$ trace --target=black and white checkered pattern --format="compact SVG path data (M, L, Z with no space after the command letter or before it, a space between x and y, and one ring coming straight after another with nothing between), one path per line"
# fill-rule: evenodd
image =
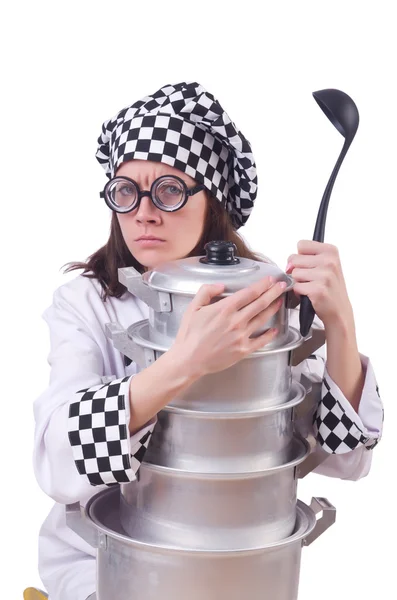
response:
M346 412L340 402L333 396L330 385L324 376L322 387L322 399L314 416L314 428L315 434L319 443L327 452L335 454L342 454L352 451L360 445L364 445L368 450L374 448L377 444L379 440L368 437L364 433Z
M136 475L137 474L146 452L151 436L152 431L148 431L131 449L130 462L131 460L131 467Z
M184 172L200 183L220 201L225 203L226 208L236 229L245 224L252 210L257 193L257 172L250 144L229 117L215 98L196 82L184 82L173 85L166 85L154 93L121 110L118 114L103 123L102 132L98 139L97 159L104 168L109 178L113 177L121 163L133 159L150 160L166 163Z
M70 404L68 434L76 466L79 473L86 476L92 485L112 484L131 481L135 479L135 474L138 470L151 437L151 431L146 432L136 445L130 450L129 445L129 433L126 420L125 399L128 395L130 377L124 377L105 384L100 384L77 392L76 400Z

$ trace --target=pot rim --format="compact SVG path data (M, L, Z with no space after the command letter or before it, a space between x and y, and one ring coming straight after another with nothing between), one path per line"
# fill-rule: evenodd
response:
M296 454L295 458L288 462L254 471L234 472L211 472L189 471L155 464L143 461L140 468L160 473L166 476L178 477L188 479L213 479L225 481L225 480L252 479L270 475L285 470L294 468L303 462L311 452L311 448L309 442L304 438L294 433L291 445L292 449L291 454ZM121 483L122 486L136 483L134 482Z
M224 419L234 419L255 418L269 414L279 412L293 408L301 403L307 394L307 391L304 385L294 379L291 384L291 389L297 388L297 392L293 398L287 402L273 406L273 405L266 406L258 409L247 411L202 411L170 405L166 405L161 411L177 414L189 418Z
M296 523L294 531L291 535L284 539L248 549L241 548L230 550L207 550L192 548L179 548L166 545L162 545L145 542L132 538L125 534L119 531L115 531L108 526L100 522L99 518L96 513L104 503L106 512L108 513L110 503L119 491L119 488L112 488L100 491L89 499L84 509L85 517L99 532L127 545L136 547L143 550L161 553L187 554L205 557L208 556L227 557L231 557L256 554L265 551L299 542L312 532L316 525L316 516L313 510L308 505L297 499L296 508ZM117 505L114 510L120 515L119 504L120 496L118 496ZM120 528L122 530L121 521Z
M297 392L293 398L287 402L281 404L266 406L254 410L246 411L204 411L187 408L182 408L168 404L160 411L175 414L179 414L187 418L198 419L246 419L253 419L293 408L302 402L307 394L305 386L294 380L291 385L291 388L298 388Z
M167 352L171 347L171 345L167 346L152 341L143 336L141 332L144 327L149 327L149 319L145 319L136 322L127 328L127 333L130 338L137 346L159 352ZM292 351L301 345L305 339L297 328L289 326L289 341L282 346L266 349L266 346L262 349L256 351L240 360L246 360L257 357L279 353Z
M229 290L219 294L218 298L228 297L253 283L270 276L274 276L275 282L282 281L287 283L286 293L294 287L296 281L291 275L286 273L273 261L267 256L264 261L257 261L250 258L239 257L239 263L226 265L202 264L199 259L206 257L202 256L193 256L166 262L158 269L154 268L141 274L142 283L151 290L176 296L194 297L203 284L214 283L225 283L227 289L229 283ZM241 285L236 289L230 289L232 281L240 284L242 280L245 285ZM244 282L244 276L248 276L249 281Z

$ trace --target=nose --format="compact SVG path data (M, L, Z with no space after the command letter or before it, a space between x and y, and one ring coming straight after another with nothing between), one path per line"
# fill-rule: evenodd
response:
M154 223L159 223L161 220L161 211L155 206L150 197L145 195L141 198L140 203L137 209L136 216L137 221L143 223L147 222Z

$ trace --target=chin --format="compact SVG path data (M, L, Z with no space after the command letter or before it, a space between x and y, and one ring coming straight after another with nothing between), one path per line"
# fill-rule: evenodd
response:
M148 269L156 268L160 263L167 262L174 259L167 253L152 249L148 249L146 250L132 253L137 260L137 261Z

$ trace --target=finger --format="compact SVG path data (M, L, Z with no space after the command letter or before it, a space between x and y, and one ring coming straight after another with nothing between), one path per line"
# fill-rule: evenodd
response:
M313 268L294 268L292 277L295 281L304 282L308 282L316 280L321 280L324 270L317 267Z
M311 255L293 254L288 258L288 262L287 267L290 272L292 266L292 269L300 267L303 268L314 268L322 264L324 259L322 255Z
M270 277L266 277L253 284L234 293L221 301L224 308L232 313L239 311L259 298L274 285L274 279Z
M271 342L276 336L278 332L273 329L266 330L266 332L255 338L249 338L249 352L251 353L259 350L263 348L267 344Z
M295 294L300 298L302 296L311 294L316 288L316 284L313 284L313 282L300 282L295 284L293 289Z
M190 303L188 308L191 310L198 310L204 306L208 306L213 299L218 296L223 292L225 288L225 284L205 284L201 286L191 302Z
M338 275L333 271L329 269L325 269L320 267L321 268L309 269L296 269L293 276L295 283L316 283L323 286L333 287L338 279Z
M333 251L334 246L330 244L325 243L312 240L300 240L297 245L298 252L301 254L320 254L329 251Z
M238 319L242 322L249 322L259 314L265 310L276 300L284 293L286 288L279 285L285 282L277 282L273 286L263 293L260 297L253 301L248 305L241 309L238 313Z
M264 327L267 322L279 311L284 301L284 298L277 298L265 309L263 310L248 322L247 332L249 336L259 329Z

